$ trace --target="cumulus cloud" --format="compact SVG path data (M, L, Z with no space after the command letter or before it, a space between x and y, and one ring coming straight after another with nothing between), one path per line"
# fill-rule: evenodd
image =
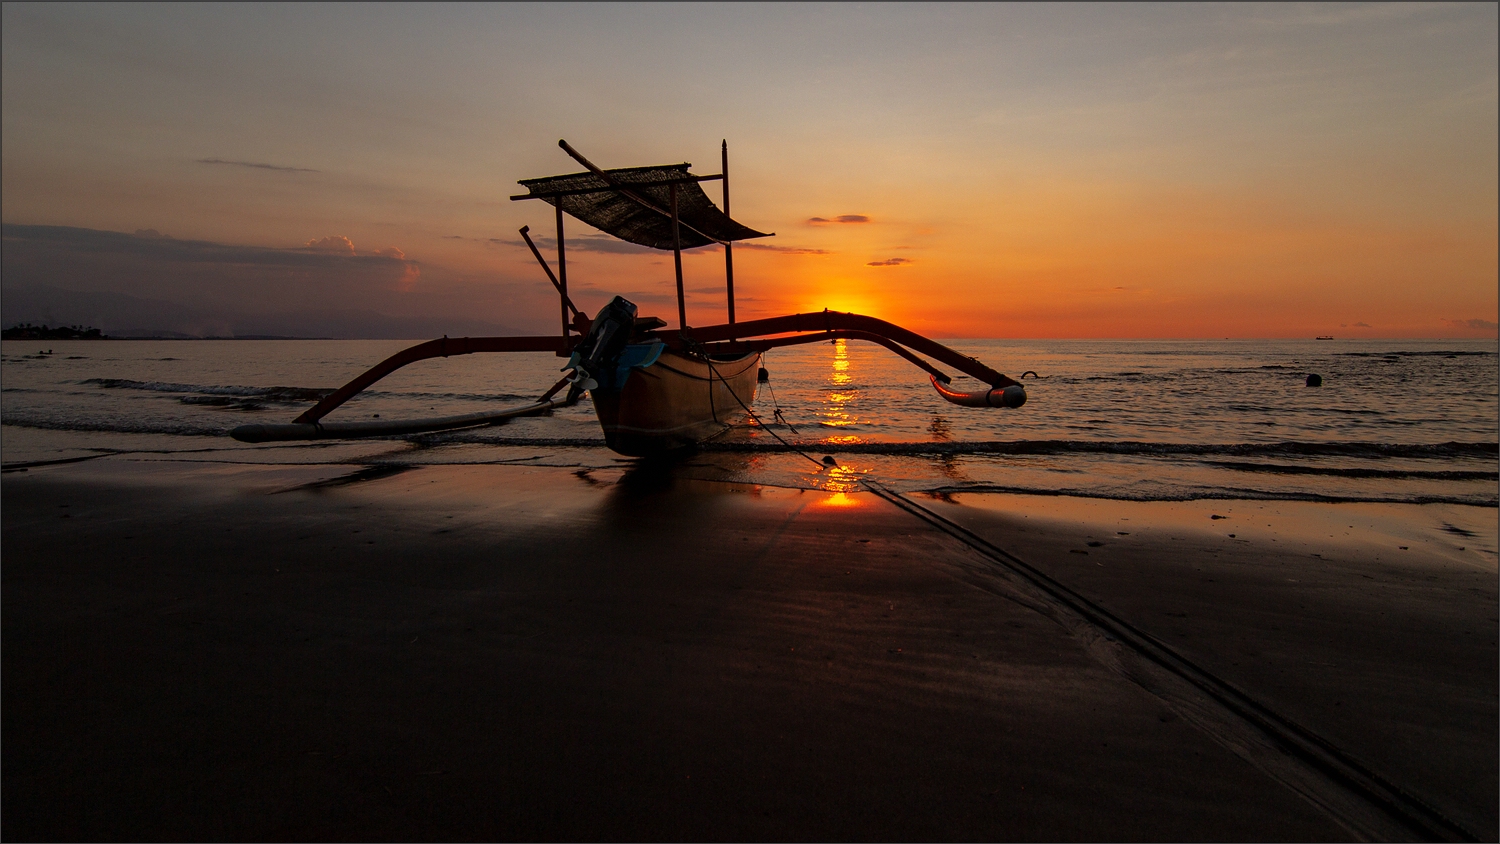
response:
M875 267L894 266L906 265L912 263L911 259L896 257L878 261L867 262L867 266Z
M397 289L403 292L410 292L414 287L421 276L420 266L414 262L405 262L404 265L402 275L397 283Z
M266 163L226 160L210 158L196 160L199 164L219 165L284 172L299 172L316 173L321 171L309 168L273 165Z
M1361 321L1353 324L1353 327L1360 328L1373 328L1370 324Z
M399 260L405 260L405 253L400 249L391 245L390 247L375 250L373 254L377 256L386 257L390 257Z
M307 241L303 248L313 251L353 255L355 251L353 243L347 236L328 236L320 239L315 238Z
M166 235L153 228L146 229L138 229L134 232L136 237L147 238L158 238L171 239L169 235Z
M832 218L816 217L812 217L807 220L807 223L813 225L822 225L832 223L856 224L863 223L867 223L871 221L870 216L859 214L844 214Z
M1495 331L1500 328L1500 324L1494 321L1478 318L1463 320L1451 319L1445 320L1446 324L1453 328L1486 331Z

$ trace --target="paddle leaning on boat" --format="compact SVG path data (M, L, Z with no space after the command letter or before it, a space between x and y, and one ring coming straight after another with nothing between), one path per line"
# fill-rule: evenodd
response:
M1019 408L1027 399L1021 384L976 360L894 324L868 316L829 310L739 322L735 318L733 242L769 236L730 219L727 143L722 148L722 173L696 176L683 164L603 170L561 140L559 146L587 170L583 172L521 181L528 191L511 200L541 200L555 208L557 253L555 273L523 227L520 233L560 297L560 334L539 336L440 338L401 351L339 388L288 424L244 425L230 432L236 440L256 442L411 434L488 425L573 404L588 393L609 447L624 456L643 456L686 448L720 435L752 414L762 354L772 348L837 339L861 340L879 344L924 370L941 398L961 406ZM566 376L531 403L501 411L407 421L325 422L323 417L387 374L417 360L485 352L551 352L567 359ZM638 315L636 306L618 295L590 319L569 298L564 229L564 213L626 242L674 253L678 327L671 331L659 317ZM717 325L688 327L682 272L681 251L716 244L724 247L728 322ZM977 389L961 389L927 358L983 382ZM723 210L715 206L700 186L715 179L723 183Z

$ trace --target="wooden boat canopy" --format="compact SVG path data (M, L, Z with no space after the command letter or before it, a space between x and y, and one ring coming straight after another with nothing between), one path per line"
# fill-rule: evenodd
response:
M231 432L236 439L251 442L425 432L494 423L574 403L585 390L593 396L610 446L632 456L658 449L647 441L669 438L666 428L690 402L672 391L653 393L638 383L630 415L614 413L630 383L620 378L624 349L628 344L653 344L656 357L667 350L684 362L704 361L711 390L723 377L713 362L735 360L743 365L735 374L743 377L768 349L839 339L863 340L881 345L925 371L942 399L960 406L1018 408L1027 401L1023 385L979 361L907 329L870 316L828 310L736 322L732 242L771 235L748 228L729 217L729 175L727 143L721 144L722 173L704 176L691 174L689 163L603 170L562 140L558 145L587 171L518 182L529 190L511 200L540 199L555 208L557 263L555 273L522 226L520 234L559 295L560 332L553 336L442 338L401 350L322 399L290 424L246 425ZM501 411L402 423L321 423L324 416L378 380L403 366L430 358L492 352L550 352L571 359L563 369L574 373L555 384L533 403ZM673 252L679 326L672 332L659 317L637 317L635 305L619 297L591 318L579 310L569 297L564 227L565 213L626 242ZM690 327L687 320L681 251L716 243L724 246L728 322L724 324ZM922 355L980 381L978 390L956 389L951 378ZM722 181L723 211L702 192L702 181ZM732 392L736 404L754 403L754 382L749 383L749 402ZM714 398L707 406L716 424L721 422ZM621 445L610 437L642 440ZM733 411L726 400L716 404Z
M539 199L596 228L622 240L649 248L672 251L675 244L671 211L675 191L681 250L769 236L736 222L719 209L703 191L699 182L722 179L722 175L698 176L689 173L690 163L604 170L608 179L591 171L519 181L530 192L511 199Z

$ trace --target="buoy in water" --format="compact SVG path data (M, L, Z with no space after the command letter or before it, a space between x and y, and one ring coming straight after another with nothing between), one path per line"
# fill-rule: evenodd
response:
M757 375L757 379L758 383L768 383L769 379L769 371L764 367L759 367Z
M1309 374L1306 379L1306 387L1322 387L1322 379L1320 375L1316 374Z

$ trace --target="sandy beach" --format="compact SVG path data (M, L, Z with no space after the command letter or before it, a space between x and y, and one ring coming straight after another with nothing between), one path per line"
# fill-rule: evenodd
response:
M1353 837L1422 837L1367 806L1351 808L1304 770L1256 751L1234 719L1116 659L1114 638L1060 616L981 551L873 492L835 493L690 480L669 468L591 471L521 466L253 466L112 457L5 474L3 486L3 836L9 840L561 840L1014 840L1346 840ZM1497 828L1496 512L1479 507L1245 502L1143 503L995 494L911 496L904 500L1001 548L1321 738L1467 834L1487 839Z

